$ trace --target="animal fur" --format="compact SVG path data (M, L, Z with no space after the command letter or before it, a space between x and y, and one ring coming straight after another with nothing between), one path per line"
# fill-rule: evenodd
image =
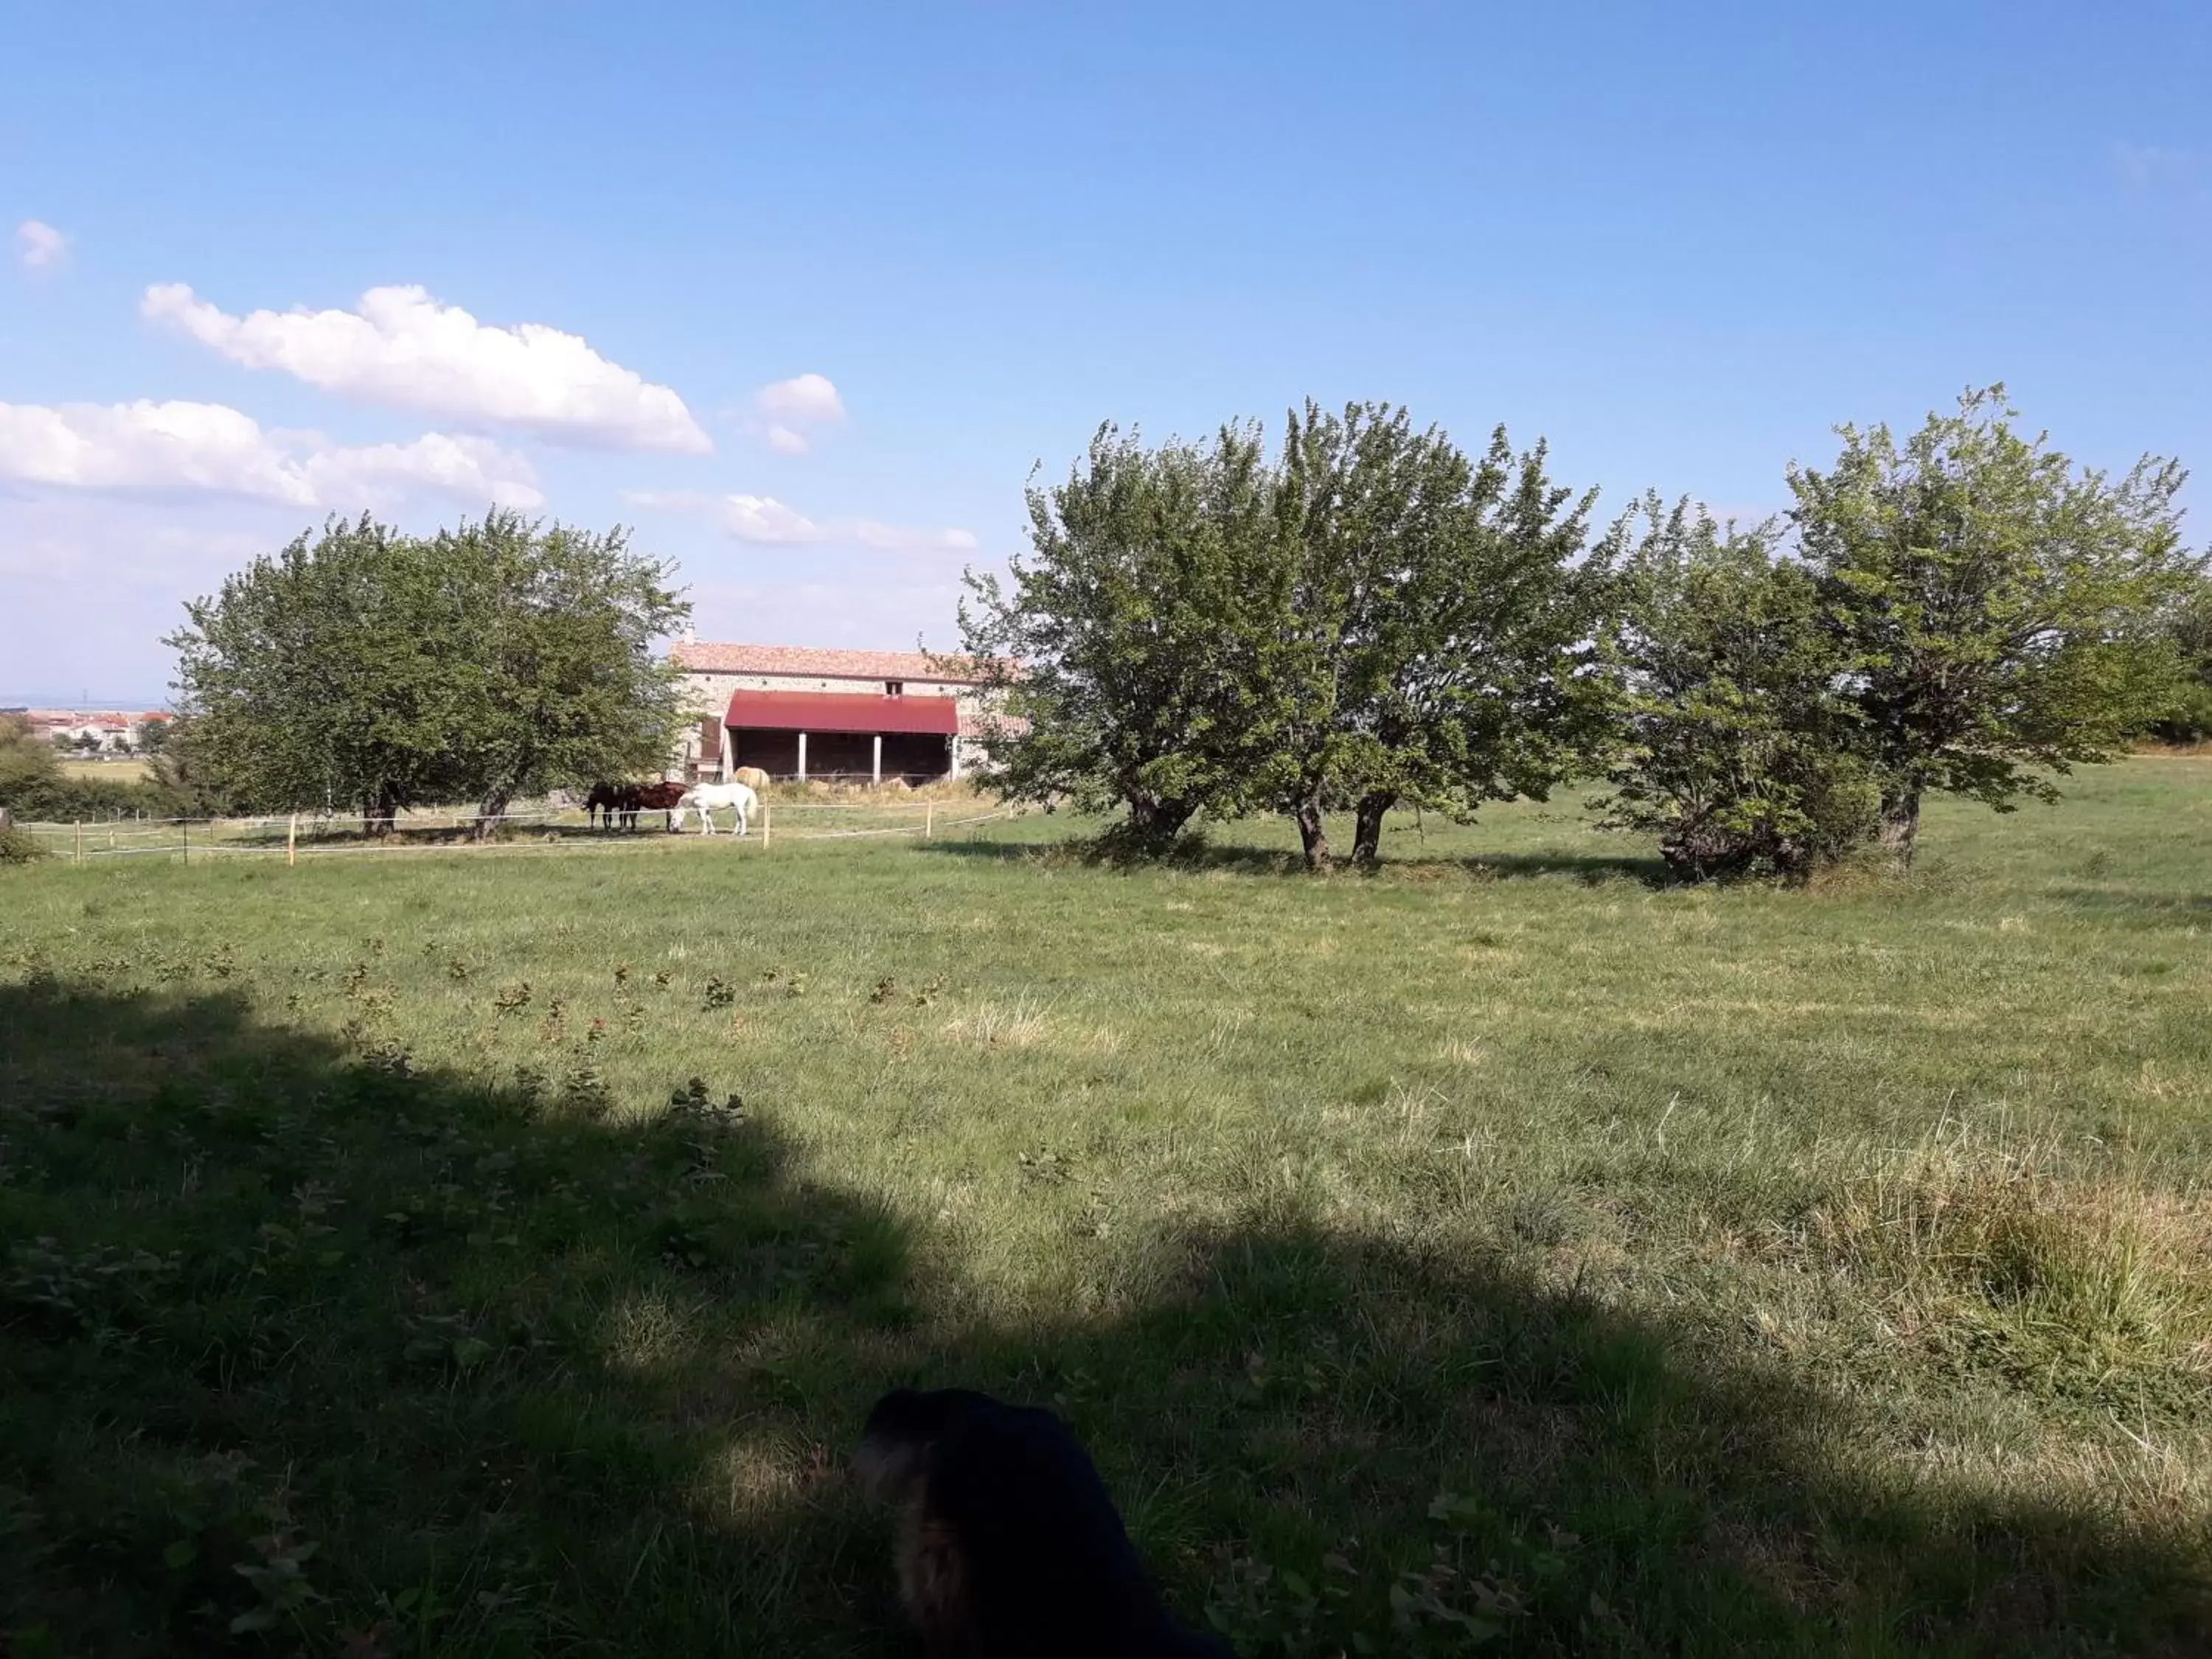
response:
M885 1395L871 1412L854 1463L863 1489L894 1510L900 1596L932 1659L1235 1659L1225 1644L1180 1626L1164 1608L1090 1458L1062 1420L1048 1411L1014 1407L969 1390L896 1390Z

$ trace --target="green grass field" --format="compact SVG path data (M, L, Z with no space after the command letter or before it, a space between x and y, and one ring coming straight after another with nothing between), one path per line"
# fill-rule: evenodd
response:
M143 759L125 757L111 758L64 758L59 763L62 773L70 778L98 780L121 783L141 782L152 776L151 768Z
M1238 825L1189 867L1127 872L1085 863L1044 815L952 839L744 847L689 840L302 860L46 864L0 878L0 1631L7 1654L897 1654L884 1531L846 1492L842 1458L872 1395L894 1381L963 1383L1059 1406L1093 1449L1175 1603L1259 1654L2175 1653L2212 1649L2212 760L2143 759L2081 778L2057 810L1935 809L1911 879L1841 878L1812 890L1664 888L1633 843L1592 834L1571 799L1497 811L1475 828L1394 826L1378 877L1294 875L1286 829Z

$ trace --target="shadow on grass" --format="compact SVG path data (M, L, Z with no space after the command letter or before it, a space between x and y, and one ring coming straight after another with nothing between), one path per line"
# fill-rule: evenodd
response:
M416 1070L394 1043L365 1054L253 1019L235 994L177 994L37 981L0 988L0 1628L16 1654L334 1651L349 1633L390 1653L806 1651L763 1637L797 1584L817 1598L837 1576L802 1527L740 1528L745 1480L803 1490L821 1468L729 1462L752 1423L777 1424L805 1386L778 1370L783 1342L830 1342L842 1357L908 1317L902 1234L882 1214L792 1179L780 1144L726 1098L675 1079L681 1103L648 1125L613 1122L588 1055L498 1091ZM698 1346L708 1325L750 1350L736 1374Z
M1127 1304L1114 1317L958 1330L928 1312L960 1304L896 1217L806 1178L771 1127L679 1079L665 1120L612 1121L584 1051L562 1073L493 1090L255 1020L239 997L41 981L0 988L0 1624L16 1655L328 1652L492 1655L895 1654L883 1538L847 1497L836 1462L872 1396L890 1382L957 1382L1059 1404L1093 1448L1179 1606L1210 1605L1247 1654L1461 1653L1490 1633L1516 1652L2202 1651L2181 1541L2121 1538L2067 1510L1955 1505L1853 1475L1832 1454L1849 1413L1803 1380L1697 1363L1679 1334L1541 1280L1517 1257L1477 1261L1345 1237L1290 1212L1117 1248Z
M1194 837L1157 856L1144 856L1089 839L1036 843L945 839L920 843L923 850L934 854L1000 863L1062 863L1109 869L1159 868L1190 872L1219 872L1252 876L1310 878L1301 856L1297 851L1214 842ZM1565 876L1594 886L1625 878L1655 889L1680 883L1659 858L1566 853L1490 854L1473 856L1386 854L1377 866L1359 866L1341 860L1334 866L1338 874L1363 876L1455 872L1482 879L1527 879Z

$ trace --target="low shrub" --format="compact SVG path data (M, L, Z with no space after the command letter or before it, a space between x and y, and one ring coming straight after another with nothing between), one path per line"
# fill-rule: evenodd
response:
M14 826L0 827L0 866L26 865L50 856L50 851L38 837Z

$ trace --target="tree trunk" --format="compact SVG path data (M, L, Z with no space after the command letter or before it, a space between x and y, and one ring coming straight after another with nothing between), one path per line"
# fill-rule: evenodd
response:
M1372 793L1361 797L1357 805L1353 856L1355 863L1371 868L1379 863L1379 845L1384 816L1395 803L1395 795L1386 793Z
M1128 828L1133 839L1148 845L1161 845L1171 841L1182 830L1195 808L1180 800L1161 800L1146 795L1138 794L1128 797Z
M1311 872L1323 872L1329 868L1331 855L1319 799L1310 795L1297 804L1294 815L1301 836L1306 866Z
M398 808L397 792L388 785L379 785L363 800L363 828L366 837L381 838L392 833Z
M1899 869L1910 869L1916 849L1921 805L1921 788L1913 783L1886 795L1881 804L1880 838L1881 846L1893 857Z
M488 842L511 799L507 791L501 789L495 789L487 793L481 803L474 837L479 842Z

